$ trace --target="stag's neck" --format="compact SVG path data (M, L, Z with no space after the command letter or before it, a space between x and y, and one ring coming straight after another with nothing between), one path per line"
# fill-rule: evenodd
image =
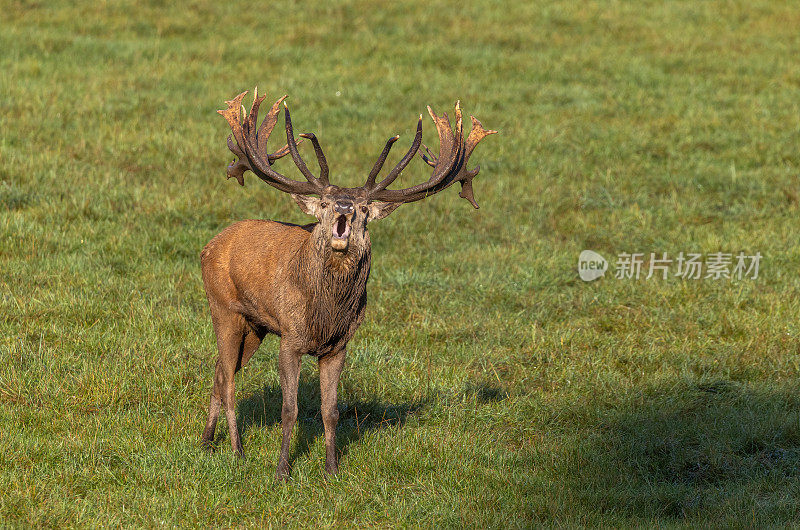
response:
M371 246L368 234L365 234L364 245L356 245L351 242L346 252L339 252L332 249L328 240L323 236L321 228L317 225L303 245L297 255L294 269L296 282L303 287L318 300L330 303L342 304L359 297L365 290L371 263Z
M371 262L371 250L368 234L365 238L365 245L358 247L351 244L346 252L336 252L332 250L329 243L315 229L296 256L293 269L295 283L306 293L305 302L305 319L309 336L308 346L320 354L342 347L348 342L363 317L366 300L366 288Z

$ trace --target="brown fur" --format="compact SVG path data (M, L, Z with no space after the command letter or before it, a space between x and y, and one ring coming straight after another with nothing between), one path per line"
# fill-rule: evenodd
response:
M334 254L322 238L313 238L313 231L318 223L303 226L264 220L246 220L231 225L208 243L201 253L203 279L210 304L223 306L212 310L212 320L214 311L230 312L241 315L251 327L281 336L298 334L296 345L303 353L320 355L342 346L353 336L352 322L360 323L366 303L366 288L371 258L370 248L349 250L344 255Z
M359 237L352 237L346 252L335 252L329 245L329 236L320 223L301 226L281 222L254 220L241 221L227 228L208 243L201 253L202 274L218 345L219 357L216 367L208 420L203 435L204 444L211 446L221 404L225 410L232 447L241 456L243 452L234 414L234 376L249 360L268 332L280 336L279 368L284 399L282 418L284 437L277 475L284 478L288 472L288 452L291 429L297 414L297 383L300 355L309 354L319 357L323 413L326 435L326 470L336 473L337 465L335 450L336 390L347 344L363 320L366 303L366 285L370 269L371 254L369 236L365 228Z

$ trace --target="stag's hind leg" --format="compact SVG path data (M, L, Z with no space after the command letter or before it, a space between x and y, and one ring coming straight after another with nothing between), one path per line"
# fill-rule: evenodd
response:
M210 452L214 448L213 440L220 411L221 405L221 400L216 382L217 381L216 372L219 368L219 359L215 370L214 384L212 390L209 406L208 418L201 438L203 447Z
M221 407L224 408L232 449L240 456L244 455L235 415L235 373L248 361L259 346L263 337L263 333L257 333L248 327L238 315L232 315L224 319L215 319L215 330L217 337L219 356L216 364L213 387L209 407L209 414L202 437L203 445L210 449L213 445L213 438Z

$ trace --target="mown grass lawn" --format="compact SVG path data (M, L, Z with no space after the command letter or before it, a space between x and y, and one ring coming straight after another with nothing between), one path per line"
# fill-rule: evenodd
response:
M800 245L798 223L800 192L800 11L791 2L426 2L246 3L195 0L178 6L167 2L0 2L0 462L0 521L10 526L495 526L779 526L800 524ZM367 320L355 337L340 388L340 476L325 478L316 366L309 358L303 367L291 482L273 482L281 434L275 340L268 340L237 380L238 413L247 458L236 461L221 428L220 451L208 456L199 447L216 352L200 277L199 252L227 224L250 217L307 222L289 198L248 175L245 189L225 178L227 125L215 112L232 96L256 85L273 98L288 92L297 129L315 131L326 149L336 183L360 185L387 137L400 132L406 145L426 103L441 112L461 98L463 108L502 134L485 139L472 158L483 169L475 184L478 212L452 190L402 209L372 226L373 264ZM660 278L579 280L576 260L583 249L594 249L613 263L621 252L762 253L758 278L723 280ZM418 160L400 182L419 182L429 174Z

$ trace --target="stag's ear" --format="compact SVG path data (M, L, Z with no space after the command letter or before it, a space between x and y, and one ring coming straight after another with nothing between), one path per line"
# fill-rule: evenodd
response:
M315 197L305 195L295 194L291 194L291 196L299 206L303 212L307 214L312 216L317 217L319 203L319 199Z
M403 203L397 202L373 202L369 204L370 211L369 220L378 220L386 217Z

